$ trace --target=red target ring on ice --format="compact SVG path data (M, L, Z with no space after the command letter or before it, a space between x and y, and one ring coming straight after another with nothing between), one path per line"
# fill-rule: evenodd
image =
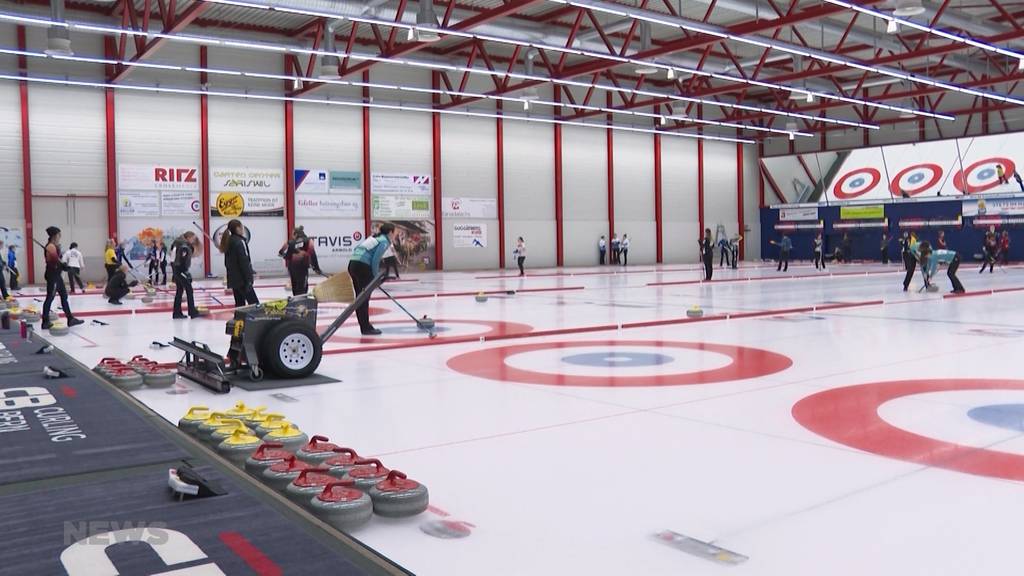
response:
M784 355L756 348L695 342L651 341L605 341L570 341L504 346L480 350L453 357L447 363L448 367L461 373L491 380L557 386L606 387L650 387L704 384L747 379L770 375L789 368L793 361ZM534 371L510 366L505 361L512 356L529 352L592 347L612 348L617 347L648 347L669 355L672 349L686 349L720 354L728 357L731 361L723 367L692 372L627 376L566 374Z
M482 337L489 338L525 334L533 331L533 327L527 324L499 321L444 319L434 319L438 336L432 343L442 343L448 341L463 341L468 337ZM427 331L418 329L411 319L397 320L376 321L372 324L394 328L408 328L408 337L396 337L387 335L390 330L385 330L385 334L380 336L366 337L362 336L358 337L335 334L328 342L335 343L387 344L407 344L415 341L421 337L426 339ZM463 325L480 326L484 331L469 333L456 333L454 327Z
M854 170L843 175L836 183L833 189L833 193L837 200L846 200L856 198L861 196L875 188L881 180L881 173L876 169L867 167Z
M880 382L830 389L804 398L795 404L791 414L801 425L815 433L841 444L877 455L919 464L977 475L1020 481L1024 481L1024 455L985 449L943 441L913 433L891 425L878 415L879 407L892 400L912 395L936 392L990 390L1024 390L1024 380L972 379L937 379Z
M922 163L906 167L897 173L890 183L889 189L893 197L901 197L903 192L910 196L916 195L929 189L941 180L943 172L942 166L932 163Z
M953 181L955 188L962 193L971 194L987 191L1000 185L995 165L1001 165L1004 169L1005 179L1009 180L1016 170L1015 163L1010 159L1003 157L991 157L974 162L955 175Z

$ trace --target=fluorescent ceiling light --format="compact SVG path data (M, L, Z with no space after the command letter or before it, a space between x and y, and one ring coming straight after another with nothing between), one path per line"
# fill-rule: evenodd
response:
M0 74L0 80L70 86L86 87L127 91L138 91L179 94L202 95L217 97L306 103L360 108L381 109L432 114L440 114L486 118L500 118L509 120L581 127L639 133L658 134L687 138L753 144L757 142L748 139L700 134L695 134L615 125L599 124L550 118L531 117L464 110L438 109L401 104L392 104L332 99L328 100L274 95L217 91L156 86L147 86L71 80Z

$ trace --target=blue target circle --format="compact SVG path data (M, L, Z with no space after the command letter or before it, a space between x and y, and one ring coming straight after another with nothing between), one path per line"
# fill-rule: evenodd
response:
M854 187L858 187L863 185L867 182L866 181L863 177L858 177L852 180L851 180L849 184Z
M915 184L920 182L925 179L923 174L919 172L913 174L908 178L908 182Z
M976 174L979 179L989 179L995 175L995 170L990 167L986 167L981 170Z
M968 411L968 416L972 419L980 423L1001 428L1019 432L1024 432L1024 404L1003 404L1001 405L990 405L977 407Z
M561 361L570 364L593 367L604 367L627 368L646 367L663 365L673 361L673 357L663 354L622 351L601 352L577 354L563 357Z

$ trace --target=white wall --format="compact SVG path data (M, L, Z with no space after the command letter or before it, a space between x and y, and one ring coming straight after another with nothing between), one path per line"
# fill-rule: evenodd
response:
M697 243L700 236L698 212L698 176L697 141L678 137L661 137L662 155L662 179L663 261L667 263L685 263L696 262L699 258Z
M755 261L760 259L761 236L758 180L760 176L756 145L745 145L743 151L744 219L745 229L742 233L744 238L743 243L744 258L748 261Z
M506 267L511 268L516 265L510 254L517 238L521 235L528 244L528 262L531 267L547 267L556 265L556 233L554 187L554 139L552 127L543 125L512 121L505 121L503 126L505 203Z
M656 260L656 236L654 182L654 135L628 132L615 132L613 136L614 191L615 211L615 229L620 238L626 233L630 239L629 264L653 264Z
M598 264L597 241L600 235L608 235L607 174L607 158L606 135L603 130L569 126L564 126L562 130L563 156L563 235L564 265L569 266L585 266Z
M369 154L371 172L431 174L440 179L443 197L497 197L497 133L494 119L441 115L440 174L434 174L432 124L430 114L373 109L370 113L370 150L363 151L361 109L294 103L295 167L362 171L364 154ZM34 85L29 90L34 194L38 196L71 194L101 196L106 195L105 102L102 90ZM529 266L535 268L556 265L554 134L553 126L508 120L504 122L505 265L515 267L511 251L519 235L529 244ZM200 165L199 96L118 91L115 100L117 162ZM563 230L564 262L567 266L597 264L596 238L609 233L607 142L605 129L562 127ZM280 102L209 97L209 167L284 168L284 104ZM613 133L615 231L631 236L630 263L653 263L656 257L653 135L617 131ZM665 263L694 262L697 256L697 148L695 140L665 136L662 140L663 243ZM0 83L0 225L22 225L19 98L16 82ZM708 143L705 152L706 219L709 225L722 220L732 233L737 225L735 145ZM477 251L452 246L452 228L460 220L444 219L440 237L446 269L496 268L499 261L498 221L488 218L488 247ZM279 73L285 68L281 54L211 47L207 65L216 68ZM431 87L430 71L378 64L371 69L371 82ZM104 67L49 60L31 61L30 73L101 80ZM283 82L211 74L210 89L280 93ZM129 82L197 88L198 73L133 70ZM170 43L152 61L197 66L199 47ZM430 103L432 95L375 88L369 91L375 102ZM747 223L756 224L756 171L753 151L745 159L754 176L745 183ZM100 37L74 33L75 48L83 55L103 55ZM348 100L361 98L362 88L331 86L316 95ZM494 89L488 78L472 75L467 90L484 91ZM43 49L46 31L29 29L29 49ZM261 233L285 238L284 218ZM14 46L13 26L1 25L0 39ZM0 55L2 64L16 69L16 59ZM48 224L46 213L35 215L38 228ZM550 89L541 89L543 99L550 99ZM214 253L215 270L220 268L220 256Z
M442 195L446 198L460 197L497 199L497 153L496 124L494 119L453 116L442 116L441 121L441 153ZM443 222L444 236L443 251L446 269L494 269L499 265L498 219L486 219L444 218ZM457 224L481 224L487 227L487 246L483 248L454 248L452 228ZM508 257L511 253L513 244L506 249Z

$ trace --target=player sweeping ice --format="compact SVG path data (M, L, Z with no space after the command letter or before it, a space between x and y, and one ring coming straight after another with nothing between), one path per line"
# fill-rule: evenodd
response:
M395 229L394 225L390 223L383 223L380 227L378 234L367 238L357 245L349 262L348 269L357 296L365 290L379 273L380 262L384 254L393 241ZM371 325L369 319L369 299L355 311L363 335L380 335L382 332Z

